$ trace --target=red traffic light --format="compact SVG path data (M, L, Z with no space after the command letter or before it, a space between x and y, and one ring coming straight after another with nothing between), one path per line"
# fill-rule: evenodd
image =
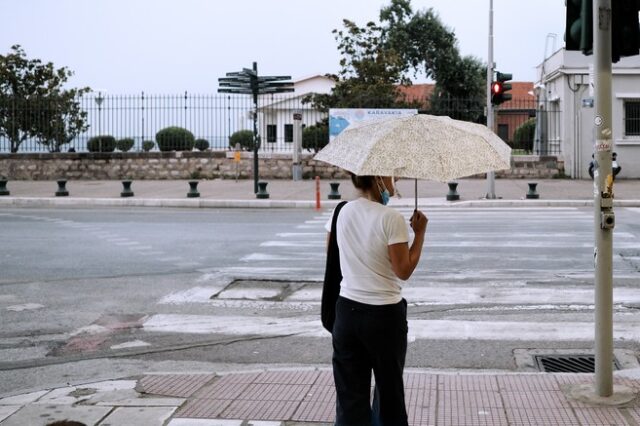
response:
M503 93L503 84L500 82L493 82L491 87L491 91L493 95L498 95Z

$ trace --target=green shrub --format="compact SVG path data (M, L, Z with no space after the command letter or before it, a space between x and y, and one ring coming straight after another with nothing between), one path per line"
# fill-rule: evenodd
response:
M113 152L116 147L116 140L113 136L107 135L102 135L90 138L87 143L87 148L89 152Z
M125 138L118 140L116 143L116 148L122 152L126 152L130 151L133 147L135 143L134 139L132 138Z
M535 136L536 118L530 118L516 129L514 133L513 148L516 149L521 149L530 152L533 150L533 145Z
M194 147L200 151L204 151L208 149L210 145L208 141L205 139L196 139L194 143Z
M305 149L312 150L317 153L321 149L328 144L329 140L329 136L328 127L322 123L318 123L318 124L307 127L303 129L302 136L302 148Z
M240 143L241 149L248 150L253 150L253 143L254 135L253 131L249 130L240 130L232 134L229 139L229 146L233 149L235 149L236 144Z
M194 135L186 129L178 127L168 127L156 133L156 141L160 151L190 151L193 149L195 141Z
M151 140L146 140L142 142L142 149L144 152L148 152L152 150L155 146L155 142Z

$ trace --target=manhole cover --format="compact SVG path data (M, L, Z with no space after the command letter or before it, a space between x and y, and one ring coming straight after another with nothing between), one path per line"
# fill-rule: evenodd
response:
M537 355L535 358L536 363L540 371L552 373L595 373L595 355ZM619 368L615 359L614 360L613 370L618 370Z

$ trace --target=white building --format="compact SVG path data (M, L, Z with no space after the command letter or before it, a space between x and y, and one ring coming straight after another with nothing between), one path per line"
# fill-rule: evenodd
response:
M328 116L314 109L310 103L303 104L302 101L304 97L312 93L325 94L330 93L335 84L333 80L325 76L315 75L294 81L294 92L280 95L260 95L258 114L259 132L262 138L262 150L274 149L278 150L289 149L293 141L293 114L296 110L302 113L302 126L308 126L314 125Z
M593 79L593 56L585 56L580 52L560 49L538 66L538 80L535 86L539 109L550 113L538 115L547 119L538 120L538 125L536 143L550 147L557 146L565 162L565 173L573 178L589 179L588 168L592 157L595 134L595 117ZM622 169L619 178L640 178L640 55L622 59L612 67L612 119L614 152L617 152L617 160Z

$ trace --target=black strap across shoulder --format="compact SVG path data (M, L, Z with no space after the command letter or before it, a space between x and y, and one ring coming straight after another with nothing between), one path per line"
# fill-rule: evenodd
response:
M321 318L323 326L327 331L332 332L335 319L335 305L339 296L340 290L340 284L342 280L342 275L340 265L339 249L337 242L337 219L341 209L348 203L344 201L336 206L333 216L327 253L327 257L323 287L321 306Z

